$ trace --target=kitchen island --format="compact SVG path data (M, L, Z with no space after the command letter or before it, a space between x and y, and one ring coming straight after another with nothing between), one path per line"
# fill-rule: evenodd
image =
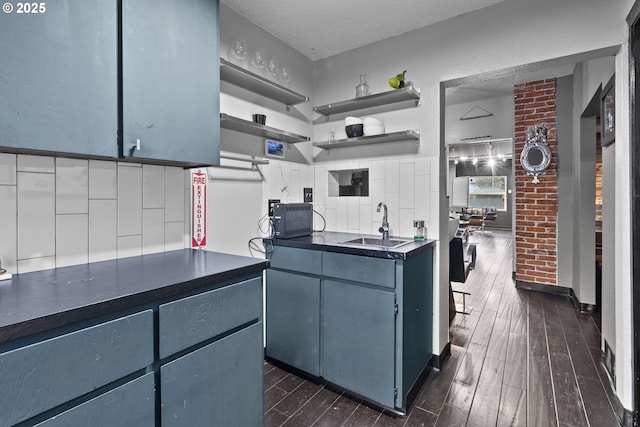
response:
M21 425L163 426L210 425L213 420L227 426L259 426L263 423L262 274L269 261L198 250L181 250L15 275L9 280L0 282L0 426Z
M399 414L405 414L431 368L432 346L432 312L433 258L434 240L399 242L385 246L372 244L345 243L364 239L358 234L324 232L298 238L265 240L265 247L271 263L266 282L266 355L268 359L314 377L319 381L329 384ZM369 242L388 243L379 241L378 236L364 236Z

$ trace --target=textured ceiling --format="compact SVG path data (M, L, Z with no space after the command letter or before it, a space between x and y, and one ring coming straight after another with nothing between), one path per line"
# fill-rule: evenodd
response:
M505 0L409 0L399 1L375 0L222 0L222 2L255 24L294 48L312 60L321 59L438 22L504 1Z

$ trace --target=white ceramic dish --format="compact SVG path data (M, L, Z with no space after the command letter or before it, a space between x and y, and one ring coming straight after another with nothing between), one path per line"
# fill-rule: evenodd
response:
M368 136L384 134L385 132L385 127L383 126L363 126L363 132L364 136Z
M345 126L363 124L363 120L361 118L350 116L349 116L345 118Z
M367 117L363 119L363 122L364 126L384 126L383 122L373 117Z

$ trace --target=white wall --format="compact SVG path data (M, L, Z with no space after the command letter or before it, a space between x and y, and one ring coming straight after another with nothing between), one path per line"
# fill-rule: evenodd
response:
M185 248L188 241L188 219L184 171L180 168L104 161L71 159L43 156L0 154L0 257L3 267L11 273L20 273Z
M514 134L514 125L515 115L513 94L509 95L484 99L480 101L451 105L447 105L445 113L445 129L446 127L445 140L445 144L459 143L465 138L474 138L487 136L490 138L513 138ZM460 120L461 117L475 107L476 105L492 113L493 116L467 120Z
M558 209L557 218L557 277L558 285L568 287L574 287L573 272L574 239L576 235L574 231L574 186L573 165L574 161L573 148L573 119L575 115L573 106L574 80L573 76L558 77L556 94L557 164L557 205ZM581 70L581 64L577 66Z
M440 23L385 40L316 62L314 69L314 104L319 105L353 97L358 75L366 72L373 94L387 90L387 78L402 70L407 69L407 78L422 90L421 106L413 110L385 114L384 119L388 131L419 128L421 135L421 144L417 151L418 155L438 158L439 168L430 171L431 181L438 180L438 194L430 193L430 204L439 203L442 215L446 215L446 176L440 120L443 105L441 82L581 53L626 43L627 34L626 16L632 6L633 0L622 0L610 2L571 0L560 2L549 0L538 1L512 0ZM440 353L448 341L446 257L441 255L434 294L436 321L434 325L434 353ZM319 140L325 139L328 132L327 125L315 126L314 133ZM363 148L359 150L362 157L373 157L381 148ZM631 408L631 390L621 392L623 404ZM443 240L447 238L446 230L431 230ZM621 196L620 201L629 209L629 194ZM619 266L630 273L630 261ZM630 288L630 280L625 280L622 285ZM439 223L435 218L426 218L433 224ZM632 371L626 369L629 379Z

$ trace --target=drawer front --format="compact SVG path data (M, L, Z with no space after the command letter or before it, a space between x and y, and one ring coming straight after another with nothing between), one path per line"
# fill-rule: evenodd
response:
M142 312L23 347L0 354L0 401L3 409L0 413L0 426L12 425L27 419L150 365L153 363L153 314L150 309Z
M249 322L260 319L262 315L262 276L161 305L159 309L159 336L160 358L163 358Z
M292 248L280 246L274 246L273 252L270 259L271 267L274 268L296 271L308 274L320 275L321 273L323 252L305 249Z
M263 377L262 322L259 322L168 363L160 368L162 427L209 426L240 427L263 427Z
M395 288L395 260L326 252L324 255L322 265L323 276L343 279L391 288Z
M36 425L36 427L61 427L90 425L94 427L134 427L155 426L154 381L154 373L149 373L137 379L127 383L111 391L99 396Z

